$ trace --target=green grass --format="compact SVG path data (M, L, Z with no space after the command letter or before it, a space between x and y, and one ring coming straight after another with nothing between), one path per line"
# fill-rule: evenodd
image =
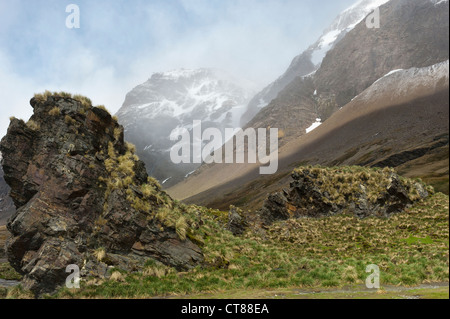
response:
M376 218L358 219L348 215L342 215L318 219L307 218L276 223L268 229L264 239L250 232L243 237L236 237L219 227L215 221L216 216L203 211L202 219L206 224L202 227L206 265L181 274L169 268L157 275L153 272L127 274L124 282L104 280L93 285L82 281L82 289L75 291L63 289L54 297L79 298L145 298L157 296L169 296L176 297L204 293L211 297L233 291L267 290L292 288L305 289L313 288L328 289L350 285L363 285L368 274L364 271L368 264L377 264L380 268L382 285L414 286L428 282L447 282L449 274L448 259L449 244L448 237L448 196L438 193L402 213L387 219ZM373 293L359 297L374 297Z
M9 280L21 280L22 276L15 271L9 264L10 263L0 263L0 279Z

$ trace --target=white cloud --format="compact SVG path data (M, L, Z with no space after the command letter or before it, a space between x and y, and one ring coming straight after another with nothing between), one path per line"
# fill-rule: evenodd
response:
M13 116L27 120L32 114L32 108L29 103L30 98L33 96L35 84L30 79L25 79L14 73L10 68L9 58L0 49L0 88L1 86L0 95L0 136L6 134L7 127L9 126L9 117Z

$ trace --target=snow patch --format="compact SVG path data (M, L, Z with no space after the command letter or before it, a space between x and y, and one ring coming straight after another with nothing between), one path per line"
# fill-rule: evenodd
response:
M442 3L446 3L449 1L447 0L430 0L430 2L431 2L436 6Z
M312 46L313 50L311 56L311 61L317 66L322 62L329 50L333 48L337 40L342 37L342 35L350 31L364 19L370 12L391 0L362 0L357 2L342 12L326 30L319 40Z
M393 74L404 70L405 69L397 69L393 70L389 72L382 77L375 81L374 84L381 80L382 79L389 76Z
M194 170L185 175L185 179L186 178L193 174L196 170Z
M316 120L311 126L306 129L306 134L307 134L315 129L321 125L322 123L320 118L316 118Z

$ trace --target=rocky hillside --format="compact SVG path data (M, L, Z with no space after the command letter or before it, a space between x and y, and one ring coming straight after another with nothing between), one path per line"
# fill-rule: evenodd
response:
M363 0L356 3L339 14L318 40L302 53L294 58L285 73L272 83L265 88L254 97L252 99L249 104L246 112L241 119L241 125L244 126L263 108L267 106L285 88L297 77L301 77L314 74L320 66L327 52L331 49L350 31L373 10L387 2L389 0Z
M7 219L15 212L15 208L13 202L9 196L9 192L10 188L9 187L5 181L3 175L4 175L3 170L1 164L0 167L0 225L2 225L6 224ZM2 158L1 154L0 153L0 162Z
M391 0L380 7L381 25L380 29L370 29L366 27L365 21L360 22L329 50L317 71L308 77L297 77L266 107L259 112L247 126L254 127L276 127L284 130L286 137L282 143L286 142L293 137L304 135L307 129L318 118L324 121L381 77L394 70L429 66L447 60L449 56L449 6L448 1L401 0Z
M170 140L171 132L175 129L179 130L184 129L192 131L193 127L193 120L202 120L202 130L213 127L218 128L223 132L225 127L238 127L241 116L252 94L246 84L242 84L222 71L209 69L187 70L183 69L167 72L153 74L151 78L128 93L123 104L117 115L124 127L126 139L135 144L137 148L137 153L147 166L148 173L160 180L164 186L169 186L181 180L200 165L198 164L173 164L170 158L170 149L177 141ZM216 148L221 146L222 142L218 141Z
M153 260L181 270L193 267L203 261L203 254L198 245L191 241L195 227L189 217L162 191L154 179L148 177L145 166L134 153L133 146L124 142L123 127L102 107L93 107L89 99L64 93L47 93L31 98L30 104L35 111L28 122L12 118L6 137L0 142L0 149L3 155L4 178L11 188L11 196L18 210L6 226L13 236L7 241L6 252L8 260L15 270L24 276L22 285L36 294L53 291L56 287L64 283L67 276L66 267L71 264L78 265L83 276L103 277L110 275L109 270L114 267L130 271L142 268L147 260ZM192 211L190 217L198 212Z

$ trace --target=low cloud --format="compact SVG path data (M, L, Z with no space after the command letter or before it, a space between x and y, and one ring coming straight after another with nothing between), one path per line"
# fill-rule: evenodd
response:
M148 79L152 73L182 68L194 68L207 67L218 68L254 83L258 89L268 84L284 72L293 58L320 36L322 30L338 12L353 1L343 0L339 7L334 1L326 0L332 6L327 10L318 11L316 1L278 0L207 0L150 1L74 1L81 9L81 28L69 30L65 26L65 5L56 0L26 1L0 2L0 136L5 135L10 115L27 119L33 113L29 101L33 94L48 89L54 91L66 91L89 96L95 104L103 104L114 113L120 108L127 92Z

